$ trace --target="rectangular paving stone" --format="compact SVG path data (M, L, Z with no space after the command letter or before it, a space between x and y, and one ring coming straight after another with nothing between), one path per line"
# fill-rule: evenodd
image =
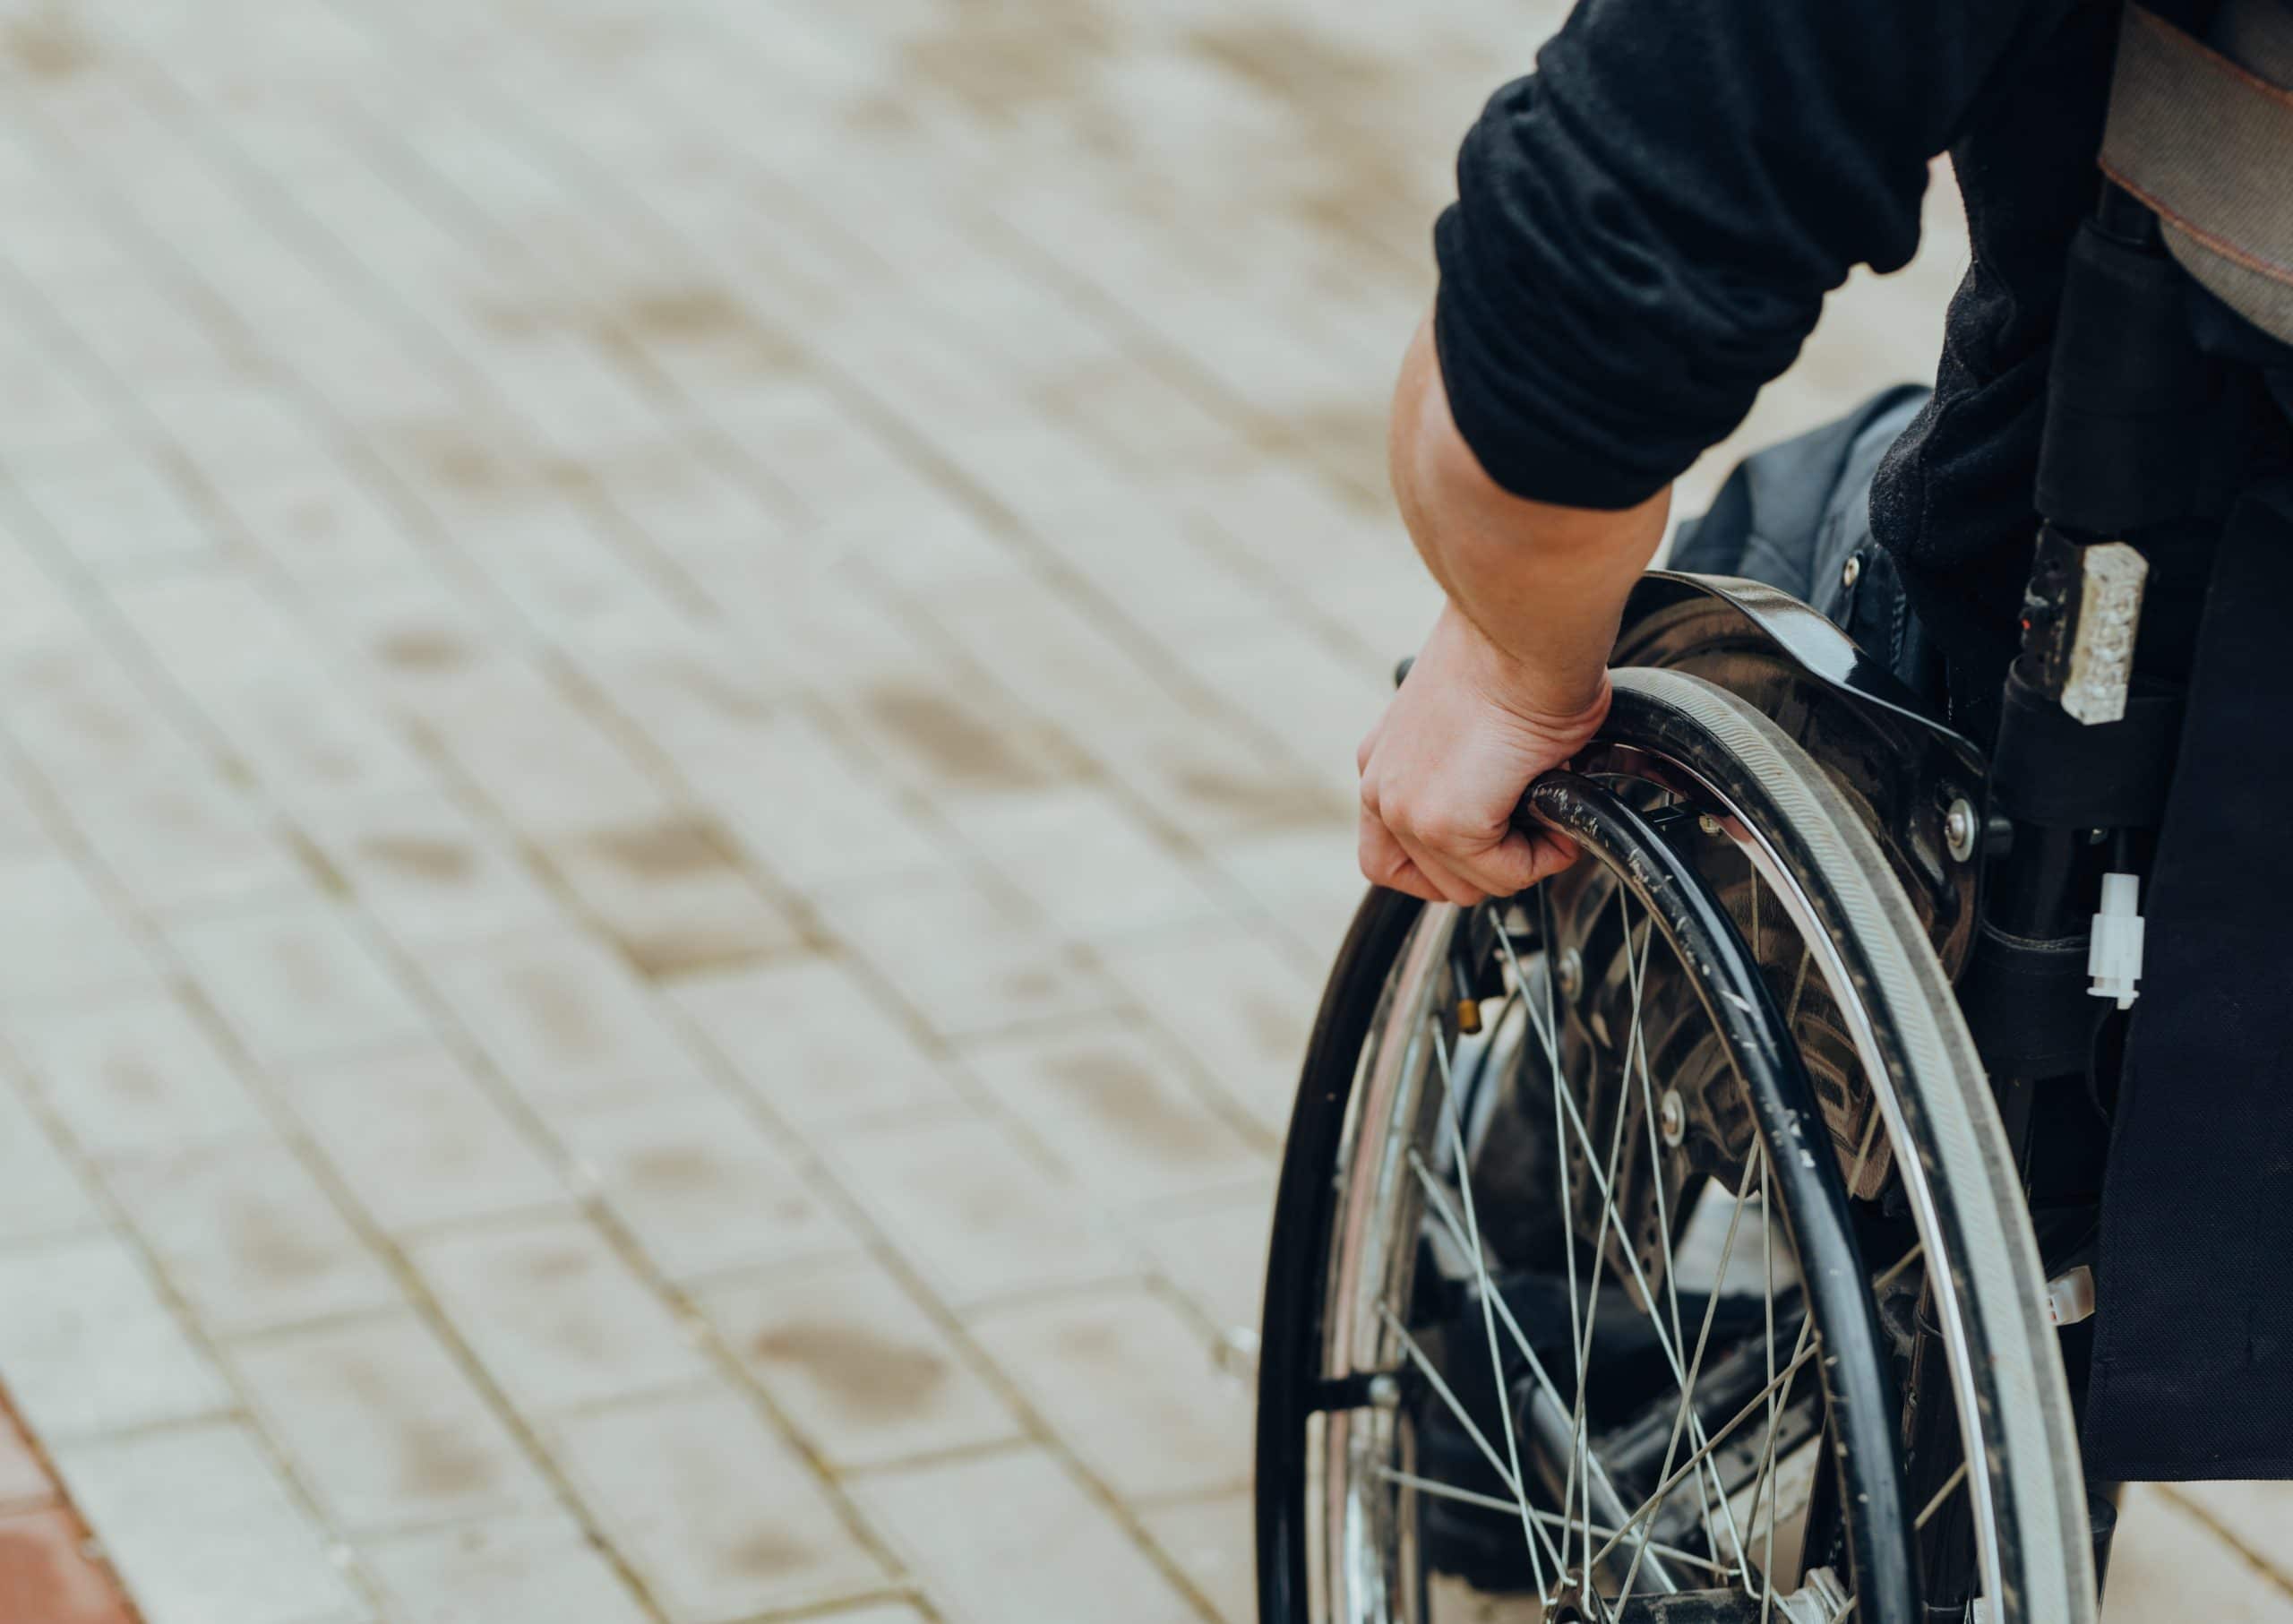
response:
M2159 1485L2134 1485L2129 1492L2114 1544L2104 1617L2105 1624L2144 1624L2154 1618L2221 1620L2223 1624L2277 1624L2293 1615L2293 1594L2283 1581L2256 1568L2223 1543L2203 1522Z
M1159 1275L1215 1327L1256 1333L1258 1325L1274 1201L1274 1170L1270 1165L1258 1180L1133 1216L1126 1223Z
M387 1233L402 1234L517 1212L566 1206L572 1200L546 1147L535 1139L487 1092L459 1055L435 1042L420 1042L408 1048L296 1067L284 1079L295 1112L373 1221Z
M823 1148L841 1181L944 1301L964 1307L999 1296L1120 1277L1130 1267L1097 1217L1088 1192L1050 1173L1025 1156L990 1121L959 1120L846 1131Z
M1325 963L1332 951L1330 944L1341 941L1366 887L1355 861L1356 838L1353 824L1332 820L1327 823L1226 841L1213 855L1213 862L1257 907L1271 930L1280 933L1301 965Z
M1138 1514L1150 1536L1199 1593L1207 1598L1223 1624L1251 1624L1257 1616L1254 1507L1248 1492L1232 1492L1198 1500L1180 1501L1145 1508Z
M192 974L255 1059L268 1068L351 1053L421 1035L428 1030L429 1019L408 994L391 967L346 908L313 895L245 912L178 924L168 933Z
M1244 1485L1249 1482L1251 1396L1246 1383L1236 1378L1205 1379L1212 1355L1199 1332L1172 1306L1147 1290L1126 1288L994 1309L972 1318L973 1333L1083 1462L1128 1500L1193 1494Z
M2229 1534L2269 1568L2284 1592L2287 1615L2293 1619L2293 1484L2278 1482L2225 1481L2175 1484L2169 1492L2186 1511L2192 1509ZM2154 1497L2153 1493L2140 1497L2134 1516Z
M970 1448L1018 1437L1018 1422L944 1330L874 1259L856 1252L712 1282L697 1293L703 1312L811 1448L838 1471L878 1466L927 1454Z
M456 705L431 718L450 756L505 818L531 836L545 838L599 828L639 826L671 814L674 803L640 763L591 716L575 707L554 686L521 666L491 665L473 670L456 684Z
M72 817L97 855L142 907L158 912L203 907L226 907L254 898L290 892L307 880L307 872L279 827L278 819L245 795L208 776L189 775L127 785L111 793L77 794L71 798Z
M794 922L748 871L737 843L709 819L678 813L643 823L610 828L553 841L545 848L546 860L581 906L640 974L662 979L798 949L803 940Z
M336 1526L355 1534L470 1519L550 1502L551 1490L500 1418L427 1325L403 1310L267 1336L238 1345L230 1356L263 1426Z
M696 1095L691 1098L634 1105L580 1116L563 1124L581 1174L666 1276L681 1280L742 1267L796 1259L848 1248L854 1239L788 1154L733 1101L720 1095Z
M415 1262L455 1328L514 1405L533 1416L697 1381L708 1372L686 1326L613 1252L593 1226L577 1218L555 1218L433 1239L412 1249Z
M359 1541L360 1556L385 1594L393 1624L654 1624L655 1615L640 1603L581 1525L563 1510L552 1508Z
M408 948L422 948L496 936L516 930L560 925L566 913L510 843L440 791L331 807L305 821L327 859L348 881L356 898L397 941Z
M182 702L163 692L146 672L130 667L121 649L73 624L67 634L39 637L30 647L0 655L0 717L40 772L60 794L116 793L123 786L196 777L211 769L203 747L184 717ZM0 583L13 591L22 585L5 549L0 547ZM11 611L24 614L24 600L18 597Z
M13 1242L68 1235L103 1228L105 1223L81 1176L19 1091L4 1077L0 1077L0 1242Z
M966 1044L961 1049L967 1069L1029 1132L1046 1143L1094 1201L1110 1207L1175 1198L1250 1177L1268 1160L1188 1085L1186 1061L1137 1027L1101 1019Z
M56 1452L66 1485L151 1624L362 1624L372 1616L333 1560L321 1528L295 1499L249 1428L236 1422L215 1422L121 1439L64 1444Z
M67 858L43 853L0 858L0 917L40 922L37 932L19 932L0 946L0 1007L43 1010L67 1001L156 985L157 975L144 947L111 905Z
M99 1157L193 1145L259 1132L266 1121L242 1078L206 1026L171 994L155 992L53 1014L28 1014L9 1023L10 1035L47 1102L87 1153Z
M119 606L162 665L249 763L267 789L290 804L308 805L421 786L425 774L395 730L361 706L305 632L288 619L271 596L235 569L178 576L118 592Z
M945 858L944 848L902 802L897 788L866 769L809 709L785 700L761 715L734 718L706 716L682 721L671 715L661 743L697 796L781 881L807 889L921 870Z
M952 1036L980 1034L1033 1021L1086 1013L1112 1002L1112 991L1078 950L1062 943L1024 907L951 866L914 881L829 893L818 907L837 932L858 948L871 973L921 1012L935 1031Z
M120 1240L99 1234L0 1255L0 1299L12 1306L0 1319L0 1373L26 1422L51 1447L59 1439L210 1414L228 1405L230 1396L206 1357L196 1349L157 1293L142 1265Z
M839 1123L953 1107L961 1098L947 1077L947 1067L906 1025L891 988L866 967L852 962L805 956L680 979L667 992L745 1084L781 1118L828 1130Z
M756 1615L879 1590L889 1577L883 1565L832 1508L820 1482L743 1397L723 1389L597 1411L553 1428L553 1445L595 1513L674 1624L729 1624Z
M1106 789L1097 786L1063 786L1020 794L949 798L942 806L952 823L1014 886L1027 889L1049 913L1053 928L1070 940L1102 942L1136 933L1219 919L1223 912L1201 866L1164 843Z
M1183 932L1111 945L1104 954L1110 975L1129 992L1156 1027L1172 1033L1219 1087L1275 1140L1287 1130L1300 1068L1321 993L1316 978L1255 931L1236 924L1209 932Z
M1200 1615L1109 1513L1044 1452L1030 1448L856 1478L851 1492L915 1571L949 1624L1051 1624L1075 1617L1079 1598L1087 1598L1093 1624L1199 1624Z
M103 446L67 454L22 460L16 472L20 489L73 555L98 570L113 570L193 556L212 550L210 526L182 488L144 458L121 452L125 449Z
M175 1287L211 1335L224 1336L384 1306L399 1295L393 1278L296 1156L273 1136L150 1152L113 1161L105 1170L106 1181Z
M652 994L621 959L593 941L561 932L526 934L427 957L422 967L518 1095L537 1108L553 1113L690 1095L708 1087L694 1053L668 1023Z

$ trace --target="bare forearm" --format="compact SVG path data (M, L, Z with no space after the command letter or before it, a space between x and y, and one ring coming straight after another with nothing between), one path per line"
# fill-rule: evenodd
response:
M1428 328L1421 326L1409 350L1396 392L1389 444L1392 482L1405 521L1425 563L1456 607L1518 671L1526 699L1555 716L1573 714L1595 701L1624 600L1661 541L1669 506L1669 487L1636 507L1614 511L1562 507L1524 500L1500 488L1484 473L1451 419Z

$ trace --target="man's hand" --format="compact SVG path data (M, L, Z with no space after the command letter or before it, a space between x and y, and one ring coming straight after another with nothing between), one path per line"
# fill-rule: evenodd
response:
M1411 346L1396 393L1388 447L1394 492L1414 543L1450 600L1403 687L1356 756L1361 775L1361 865L1370 881L1429 899L1468 904L1516 892L1575 859L1574 844L1550 833L1513 831L1509 819L1530 781L1579 750L1605 716L1610 694L1605 667L1627 594L1661 541L1669 505L1669 486L1628 510L1608 511L1561 507L1517 496L1491 481L1456 428L1442 383L1428 323Z
M1470 906L1490 897L1509 896L1567 866L1578 855L1574 843L1549 830L1516 830L1511 820L1523 791L1534 778L1571 757L1589 739L1606 714L1610 692L1603 673L1589 702L1561 712L1546 709L1542 675L1499 649L1454 606L1445 610L1402 687L1356 753L1361 775L1360 863L1372 882L1434 901Z

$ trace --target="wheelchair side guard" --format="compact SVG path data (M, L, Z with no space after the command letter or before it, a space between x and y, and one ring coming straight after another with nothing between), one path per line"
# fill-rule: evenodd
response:
M1846 791L1910 897L1947 972L1956 977L1976 939L1986 761L1978 747L1936 719L1910 688L1817 611L1774 587L1741 578L1652 571L1641 578L1627 602L1610 664L1679 669L1704 677L1748 700L1785 730Z

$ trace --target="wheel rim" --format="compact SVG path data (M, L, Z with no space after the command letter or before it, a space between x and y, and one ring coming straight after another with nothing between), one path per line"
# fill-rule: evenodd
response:
M1305 1490L1319 1616L1366 1620L1450 1617L1431 1603L1418 1540L1426 1500L1510 1510L1536 1593L1552 1605L1549 1616L1630 1620L1635 1600L1675 1590L1734 1590L1738 1613L1715 1594L1707 1616L1816 1620L1897 1616L1916 1582L1890 1577L1887 1597L1856 1601L1849 1574L1791 1572L1775 1556L1792 1508L1777 1488L1795 1451L1817 1452L1816 1435L1787 1449L1784 1422L1825 1344L1818 1314L1799 1310L1778 1335L1778 1281L1797 1275L1799 1253L1772 1193L1779 1173L1764 1142L1743 1163L1714 1276L1699 1316L1679 1311L1682 1279L1662 1177L1649 1181L1665 1252L1657 1268L1638 1266L1628 1242L1609 1252L1634 1227L1619 1184L1627 1130L1645 1139L1648 1167L1664 1164L1668 1105L1645 1029L1648 955L1660 937L1653 914L1631 915L1631 887L1613 887L1633 1016L1622 1038L1624 1095L1602 1143L1567 1087L1564 1037L1551 1007L1536 1019L1536 989L1550 999L1554 976L1521 959L1507 931L1494 935L1508 967L1499 1025L1509 1011L1544 1054L1559 1143L1574 1146L1599 1198L1584 1286L1566 1163L1557 1181L1567 1245L1570 1357L1553 1373L1491 1276L1473 1184L1472 1106L1460 1092L1470 1055L1445 1036L1444 989L1454 983L1460 915L1430 909L1405 942L1361 1050L1341 1143L1325 1299L1322 1379L1363 1402L1326 1405ZM1598 1376L1590 1362L1606 1274L1645 1314L1677 1392L1656 1493L1626 1497L1609 1479L1589 1421ZM1409 1302L1426 1235L1439 1235L1473 1272L1487 1368L1525 1367L1532 1396L1525 1422L1501 1388L1494 1402L1505 1429L1481 1428L1395 1305ZM1790 874L1709 785L1651 773L1638 752L1610 752L1601 769L1691 792L1713 825L1769 881L1806 944L1801 974L1813 963L1848 1022L1866 1075L1885 1082L1870 1020L1836 966L1822 963L1811 908L1792 915ZM1704 1414L1713 1323L1741 1229L1761 1263L1764 1362L1749 1408L1728 1418ZM1484 1494L1417 1469L1418 1425L1399 1396L1405 1377L1472 1441L1499 1492ZM1567 1412L1566 1463L1557 1499L1530 1491L1538 1412ZM1697 1497L1701 1537L1683 1544L1656 1537L1653 1525L1688 1484ZM1844 1176L1856 1182L1885 1129L1900 1144L1903 1129L1883 1098ZM1717 1468L1739 1431L1758 1436L1748 1493ZM1919 1263L1917 1248L1877 1275L1889 1286ZM1953 1364L1964 1362L1964 1331L1956 1328ZM1875 1449L1886 1434L1859 1422ZM1467 1174L1445 1186L1445 1165Z

